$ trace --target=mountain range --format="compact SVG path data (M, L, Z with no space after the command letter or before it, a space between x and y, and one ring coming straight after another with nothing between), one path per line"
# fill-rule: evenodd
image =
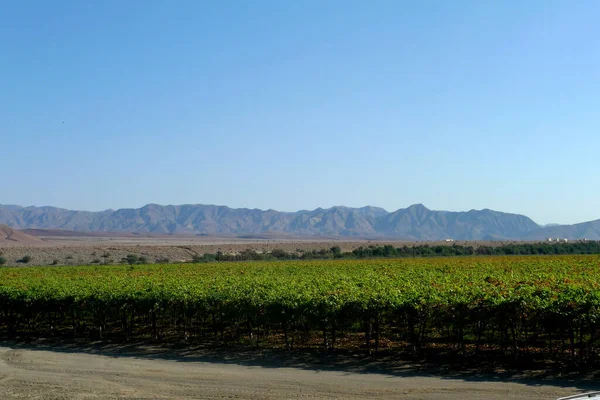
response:
M15 229L57 229L84 232L126 232L164 234L225 235L241 236L246 235L275 234L303 235L337 237L385 238L404 240L443 240L449 238L456 240L538 240L554 237L573 239L586 238L592 240L600 240L600 220L573 225L540 226L524 215L499 212L487 209L462 212L439 211L431 210L420 204L390 212L381 208L369 206L358 208L337 206L326 209L304 210L293 212L239 208L210 205L166 205L149 204L137 209L108 210L99 212L77 211L51 207L24 207L12 205L0 205L0 223Z

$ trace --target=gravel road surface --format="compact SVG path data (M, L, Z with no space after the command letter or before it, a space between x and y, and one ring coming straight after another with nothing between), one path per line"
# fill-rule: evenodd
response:
M173 359L107 355L70 351L39 350L34 347L0 346L0 399L256 399L443 399L456 400L485 399L509 399L546 400L581 392L581 387L574 382L560 383L553 381L513 381L499 380L492 376L485 378L454 378L421 374L362 373L320 369L249 365L224 362L200 362L174 358Z

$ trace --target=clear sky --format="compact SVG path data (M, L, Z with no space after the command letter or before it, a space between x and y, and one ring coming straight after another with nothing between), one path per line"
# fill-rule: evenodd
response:
M539 223L573 223L600 218L600 2L594 0L464 1L354 1L344 0L132 1L49 1L3 0L0 15L0 204L47 205L86 210L139 207L147 203L172 204L201 203L288 211L338 205L356 206L373 205L393 210L421 202L431 209L462 210L487 208L526 214Z

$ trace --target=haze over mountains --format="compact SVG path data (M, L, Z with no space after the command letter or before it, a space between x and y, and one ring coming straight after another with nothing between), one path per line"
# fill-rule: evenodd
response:
M125 232L175 234L242 235L277 234L310 235L342 237L382 238L412 240L442 240L448 238L460 240L538 240L553 237L576 239L585 238L595 240L600 239L600 220L574 225L559 225L542 227L526 216L495 211L487 209L462 212L437 211L431 210L420 204L390 212L380 208L368 206L360 208L338 206L327 209L303 210L295 212L283 212L245 208L235 209L224 206L198 205L163 206L154 204L149 204L139 209L108 210L99 212L76 211L50 207L25 207L9 205L0 205L0 223L16 229L58 229L85 232Z

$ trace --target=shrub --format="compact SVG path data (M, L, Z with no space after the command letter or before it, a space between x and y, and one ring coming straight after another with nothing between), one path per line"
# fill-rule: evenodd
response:
M290 254L281 249L273 249L270 253L272 256L278 259L285 259L290 258Z
M19 260L17 260L17 262L22 263L29 263L32 259L33 258L29 255L25 255L24 257Z
M207 262L212 262L217 260L217 255L209 253L206 253L201 256L199 255L195 255L191 258L193 263Z
M330 248L330 252L333 253L334 258L341 258L342 256L341 248L339 246L335 246Z
M138 256L133 254L130 254L126 256L128 257L122 258L122 262L123 262L127 263L131 265L137 263L139 260Z
M0 265L2 265L6 264L7 261L6 258L0 256Z

